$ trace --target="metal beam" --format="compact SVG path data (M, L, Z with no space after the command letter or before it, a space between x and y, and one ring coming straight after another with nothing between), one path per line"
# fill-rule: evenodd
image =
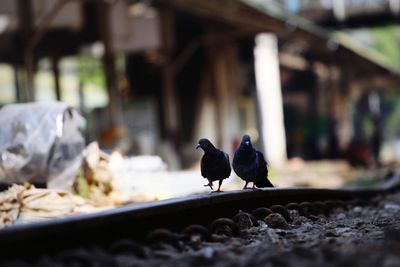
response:
M54 80L55 90L56 95L56 99L57 101L61 101L61 94L60 79L59 64L59 60L58 56L53 56L52 59L52 68Z
M321 61L332 63L333 60L340 65L344 64L344 59L364 68L360 71L355 67L352 72L357 73L361 76L365 74L365 69L375 72L392 75L400 75L400 72L380 60L373 54L371 50L346 40L340 36L333 35L327 30L308 20L292 14L273 12L264 6L237 0L228 1L222 0L211 0L207 1L191 0L155 0L155 3L161 5L168 5L178 10L191 13L196 16L203 17L235 26L239 28L245 28L259 33L266 32L272 32L278 36L281 40L300 40L308 44L313 53L317 54Z

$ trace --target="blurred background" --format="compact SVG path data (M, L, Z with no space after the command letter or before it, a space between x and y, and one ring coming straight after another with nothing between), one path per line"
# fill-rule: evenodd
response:
M106 196L114 188L135 193L135 199L159 199L210 190L202 187L205 181L200 175L199 163L202 153L194 148L199 138L205 137L232 156L244 133L250 133L255 146L265 153L269 163L271 181L278 186L340 187L358 181L368 184L394 170L400 157L400 0L390 0L172 0L1 0L0 8L0 105L37 101L46 102L61 101L77 109L85 117L84 134L86 144L96 141L107 159L109 176L121 179L116 185L102 187L101 192ZM91 182L82 171L74 185L76 191L87 196ZM233 175L223 183L224 190L244 187L242 181Z

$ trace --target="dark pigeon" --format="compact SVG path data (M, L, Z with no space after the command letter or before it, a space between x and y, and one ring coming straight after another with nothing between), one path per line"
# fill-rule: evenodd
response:
M244 189L246 189L249 182L253 182L253 188L258 187L273 187L272 183L268 179L268 169L267 164L262 153L253 148L250 137L249 135L244 135L241 143L239 147L236 151L234 156L232 165L235 172L238 176L246 182Z
M201 160L201 175L210 182L204 186L209 186L213 191L213 181L219 180L219 186L217 192L221 192L220 188L224 179L228 178L230 176L231 170L229 158L228 154L214 147L214 146L208 139L202 138L204 139L200 139L196 148L203 148L204 154Z

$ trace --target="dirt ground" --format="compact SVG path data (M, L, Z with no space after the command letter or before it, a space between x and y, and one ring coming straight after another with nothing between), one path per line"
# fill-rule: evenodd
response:
M376 206L352 206L347 210L340 208L336 209L332 214L326 217L322 215L302 218L292 211L291 217L297 225L289 224L288 229L272 229L260 221L260 226L242 230L239 237L231 238L222 237L216 238L217 242L204 242L198 245L186 246L183 252L175 252L169 247L171 253L166 253L165 249L151 251L149 259L139 261L135 260L131 261L123 257L118 258L119 266L230 266L387 266L400 266L400 194L395 194L378 200Z

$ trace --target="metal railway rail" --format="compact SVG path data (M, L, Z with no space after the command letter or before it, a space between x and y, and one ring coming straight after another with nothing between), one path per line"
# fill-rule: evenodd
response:
M146 237L153 230L163 228L176 232L180 232L188 226L193 224L213 228L213 222L224 223L224 219L215 221L219 218L232 218L240 210L250 213L260 207L270 207L274 212L282 213L282 209L298 209L300 213L325 213L333 205L346 205L344 201L355 201L360 203L376 196L396 191L400 188L400 184L397 180L381 188L369 189L336 189L274 188L250 190L244 190L196 195L162 201L131 205L91 214L81 215L24 225L16 225L0 230L0 260L16 258L34 258L45 253L52 254L70 248L82 247L95 245L106 247L117 240L134 240L140 243L147 242ZM394 175L397 179L400 175ZM200 230L194 226L194 230ZM161 240L163 234L161 230Z

